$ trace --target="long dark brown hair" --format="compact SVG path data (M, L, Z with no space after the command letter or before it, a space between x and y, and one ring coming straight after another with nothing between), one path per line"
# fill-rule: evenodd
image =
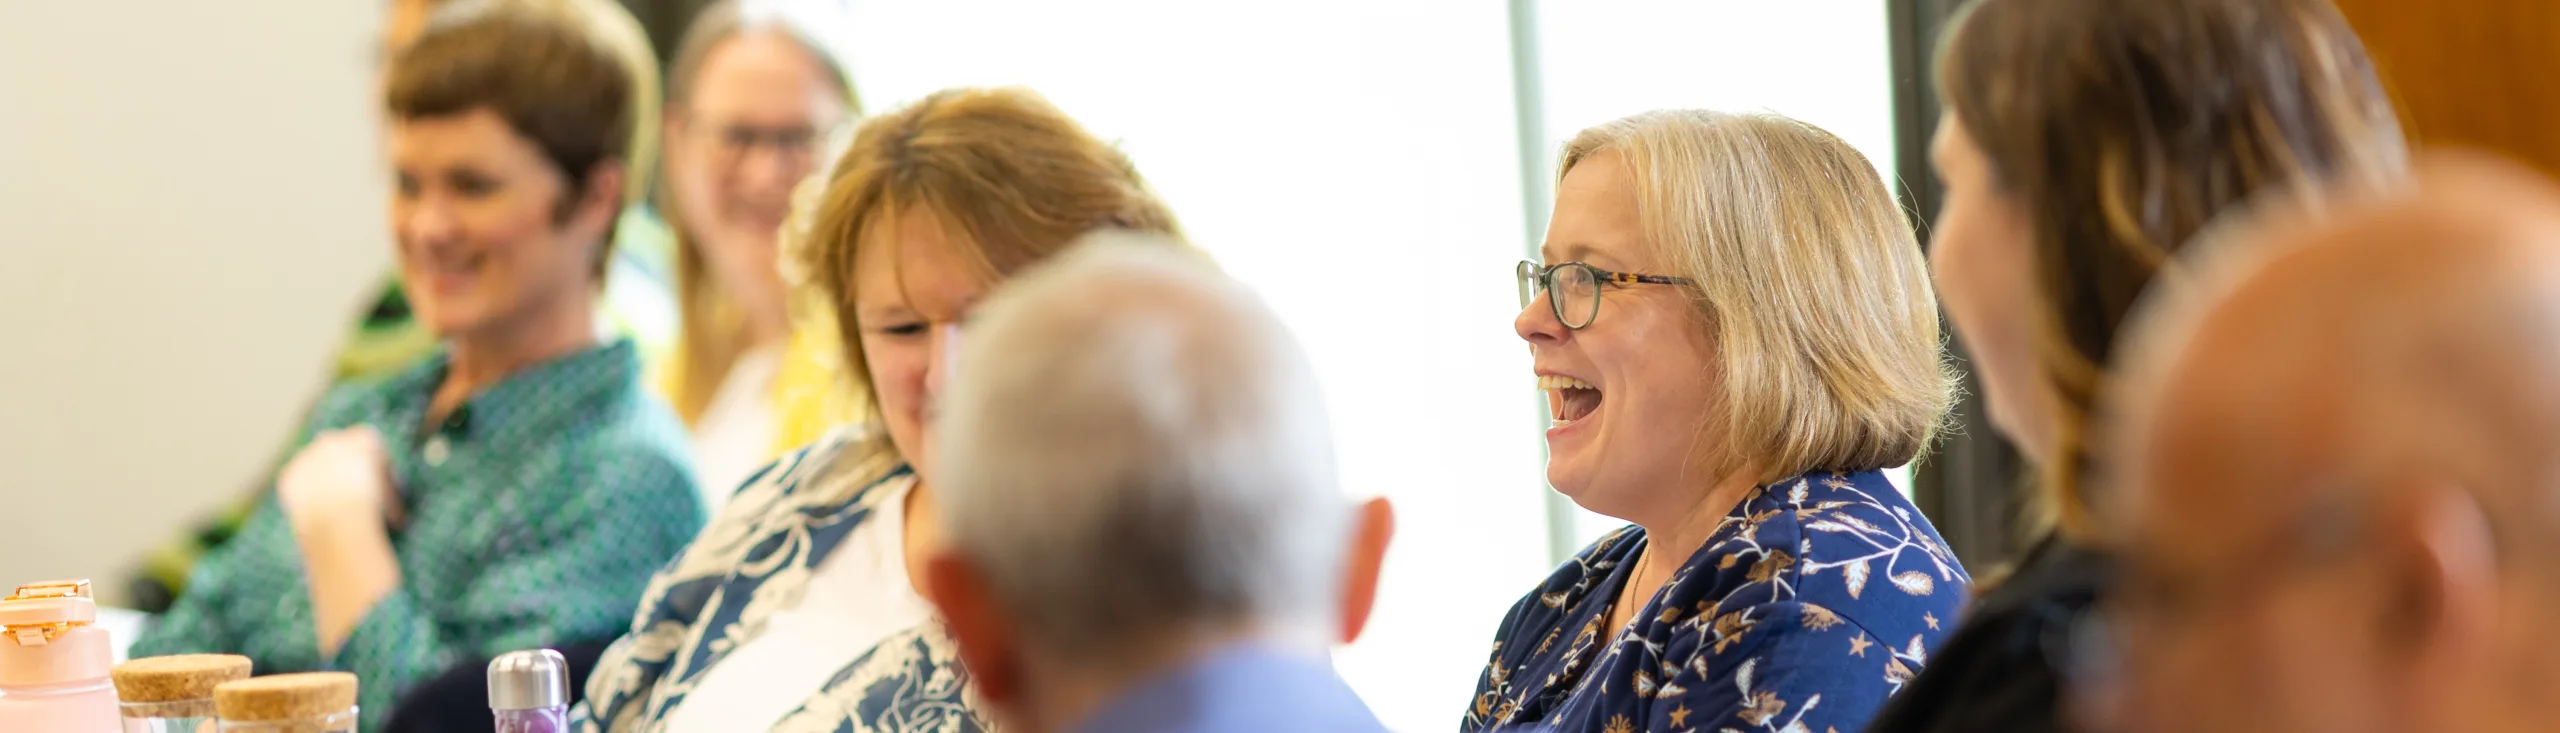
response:
M2406 143L2395 111L2360 40L2328 0L1975 0L1956 19L1939 54L1937 86L1954 120L1983 151L1996 187L2029 217L2041 323L2035 357L2058 411L2052 465L2044 466L2043 498L2065 536L2092 538L2095 526L2081 480L2091 461L2086 433L2120 327L2146 287L2196 234L2229 208L2270 196L2314 198L2334 189L2395 181L2406 170Z

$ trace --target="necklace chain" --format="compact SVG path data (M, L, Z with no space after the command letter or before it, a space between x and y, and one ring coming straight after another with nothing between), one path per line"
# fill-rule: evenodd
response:
M1638 555L1631 559L1626 581L1618 594L1617 607L1625 610L1626 622L1622 627L1632 626L1636 618L1635 614L1642 610L1638 605L1637 588L1641 585L1645 557L1650 551L1649 545L1639 551Z

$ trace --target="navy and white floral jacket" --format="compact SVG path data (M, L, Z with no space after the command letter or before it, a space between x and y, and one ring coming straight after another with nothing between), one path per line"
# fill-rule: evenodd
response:
M1620 631L1602 628L1648 540L1643 530L1630 525L1585 549L1519 602L1505 618L1461 730L1528 729L1573 733L1631 733L1635 731L1858 731L1918 670L1953 626L1971 580L1934 529L1877 471L1854 474L1814 473L1755 488Z
M854 431L840 430L783 457L747 481L687 549L652 578L628 633L609 648L588 681L587 697L572 726L583 733L641 733L658 731L704 675L730 651L763 632L767 618L799 603L814 568L915 478L908 468L864 448ZM952 642L937 623L930 622L892 636L844 666L823 688L812 691L801 707L768 729L773 733L977 733L986 727L963 697L963 679Z

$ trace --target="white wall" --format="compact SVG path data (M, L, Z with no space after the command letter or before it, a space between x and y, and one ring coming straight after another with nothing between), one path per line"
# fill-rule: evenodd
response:
M323 373L327 354L388 257L370 92L378 3L359 0L80 0L0 0L0 476L0 587L50 577L91 577L111 593L139 553L248 487L288 434Z

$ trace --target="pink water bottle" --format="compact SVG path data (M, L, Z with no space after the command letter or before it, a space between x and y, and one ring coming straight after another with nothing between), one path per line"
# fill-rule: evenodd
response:
M14 594L0 600L0 731L44 731L48 733L121 733L122 729L110 674L113 653L108 631L95 627L96 609L87 580L38 583L18 587Z

